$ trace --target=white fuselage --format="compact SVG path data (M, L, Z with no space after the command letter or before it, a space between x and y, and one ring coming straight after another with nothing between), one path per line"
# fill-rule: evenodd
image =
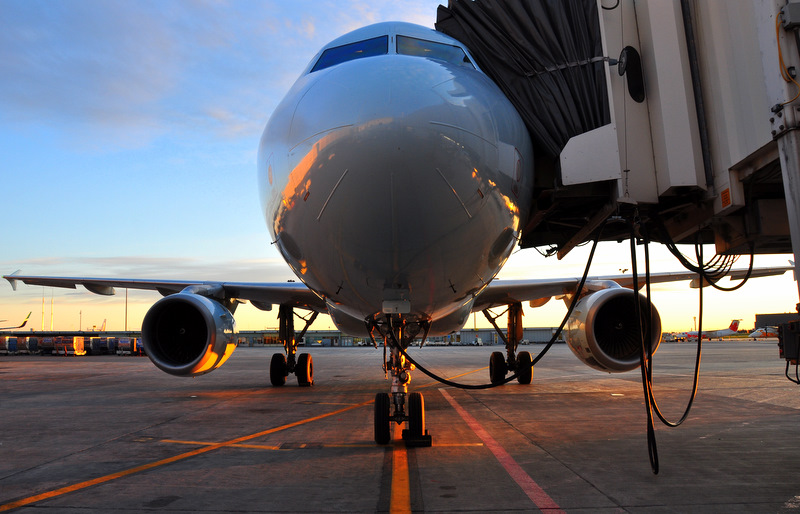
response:
M450 332L463 326L474 298L499 272L515 245L530 208L533 173L533 157L528 132L514 107L487 76L467 62L427 57L417 47L438 44L469 56L461 44L436 31L404 23L383 23L355 31L325 46L273 113L261 139L258 163L262 206L272 238L297 277L326 301L334 322L346 333L365 332L364 320L393 312L409 320L429 320L432 334ZM346 55L352 43L386 44L386 53L336 62L336 52ZM317 70L319 59L332 59L334 63ZM409 45L414 55L397 54Z

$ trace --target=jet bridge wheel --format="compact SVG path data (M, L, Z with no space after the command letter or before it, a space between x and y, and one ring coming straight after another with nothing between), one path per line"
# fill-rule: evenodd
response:
M374 408L374 437L376 444L383 445L390 443L390 407L391 401L388 393L377 393L375 397Z
M496 384L501 383L505 378L507 370L507 366L505 361L505 357L502 352L497 352L492 352L490 357L489 370L490 379L491 383Z
M531 384L533 372L532 363L532 359L530 353L526 351L520 351L517 356L517 379L520 384Z
M313 385L313 361L311 355L306 353L302 353L298 357L297 363L295 368L295 372L299 386L309 386Z
M273 386L281 386L285 385L287 373L287 363L285 355L281 353L277 353L272 355L270 366L270 381Z

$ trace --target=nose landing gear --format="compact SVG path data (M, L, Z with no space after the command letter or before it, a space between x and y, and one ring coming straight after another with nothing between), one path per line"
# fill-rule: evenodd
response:
M373 320L367 325L374 344L373 329L379 329L384 341L384 371L392 376L390 393L376 393L374 408L374 436L376 444L385 445L391 441L391 423L394 422L400 425L405 422L407 428L401 433L406 445L410 447L431 447L432 439L426 428L424 398L419 392L408 393L408 385L411 380L410 373L415 367L401 354L401 348L405 350L423 327L425 339L430 325L424 322L408 326L403 320L399 321L399 327L395 328L391 315L387 317L385 323L379 324ZM386 355L387 346L390 352L387 360Z

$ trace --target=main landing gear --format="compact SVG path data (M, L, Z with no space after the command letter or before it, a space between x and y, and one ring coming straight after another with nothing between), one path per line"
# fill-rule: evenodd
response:
M306 322L302 331L296 335L294 331L294 312L292 306L280 305L279 310L279 339L284 345L285 355L280 353L273 355L270 364L270 380L273 386L285 386L287 376L292 372L296 375L299 386L311 386L313 382L313 362L310 354L302 353L296 356L297 340L302 338L311 324L315 319L318 313L313 311L308 318L301 318Z
M489 369L490 379L493 384L503 383L508 372L516 372L518 383L523 384L531 384L533 372L531 354L526 351L516 352L523 333L522 314L522 304L518 302L510 304L507 311L508 321L508 328L507 335L499 328L495 321L498 316L493 316L487 308L483 313L506 344L506 356L501 352L497 351L492 353L490 357Z
M376 444L385 445L391 441L391 423L395 422L399 425L406 421L407 428L403 430L402 436L407 446L418 447L431 447L432 440L426 428L424 398L420 392L408 393L408 385L411 379L410 373L415 367L402 356L401 347L404 351L423 328L425 339L430 325L424 322L407 323L401 319L394 319L389 315L380 323L373 320L367 324L374 344L373 330L378 329L384 341L384 371L391 376L391 393L376 393L374 408L374 436ZM386 353L388 346L389 352L388 360Z

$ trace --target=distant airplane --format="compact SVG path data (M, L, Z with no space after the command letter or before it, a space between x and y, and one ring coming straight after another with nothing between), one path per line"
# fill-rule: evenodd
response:
M346 34L322 48L274 111L261 138L258 155L258 188L271 239L302 284L152 280L6 275L10 283L75 288L79 283L95 294L112 295L115 287L158 290L165 296L152 306L143 320L142 335L146 353L157 367L172 375L193 376L209 372L224 364L236 347L234 310L242 300L266 311L278 305L279 337L286 351L272 356L269 374L272 385L283 386L291 373L303 387L314 383L311 354L297 352L297 343L319 313L328 313L339 330L349 335L381 338L390 354L382 362L391 378L390 391L376 394L374 409L374 440L379 444L389 443L392 423L407 423L409 441L428 441L422 394L408 391L412 366L403 353L415 339L452 333L464 327L470 313L507 306L509 333L494 327L506 342L506 352L492 352L489 369L491 383L501 384L509 372L516 372L520 383L531 383L531 354L516 349L522 337L522 301L541 306L550 298L579 294L580 299L567 325L566 339L579 360L601 371L620 372L638 368L641 332L634 305L647 306L643 296L632 290L632 276L591 277L578 292L579 278L494 281L516 245L533 206L534 160L527 127L505 95L478 67L465 46L440 32L405 23L380 23ZM644 330L654 350L661 337L660 318L655 308ZM652 282L697 279L696 273L653 273ZM791 267L753 269L752 277L782 274ZM303 329L295 333L295 310L307 311Z
M750 333L748 337L755 338L775 338L779 337L778 331L778 327L773 326L771 327L765 327L759 328L754 331Z
M20 329L24 327L27 323L30 317L31 313L30 311L24 320L20 325L11 327L0 327L0 330L11 330Z
M739 324L741 320L733 319L728 328L716 330L707 331L703 330L702 337L704 339L720 338L725 336L734 335L738 333ZM683 337L687 340L697 340L697 331L690 331L688 332L679 333L679 337Z

